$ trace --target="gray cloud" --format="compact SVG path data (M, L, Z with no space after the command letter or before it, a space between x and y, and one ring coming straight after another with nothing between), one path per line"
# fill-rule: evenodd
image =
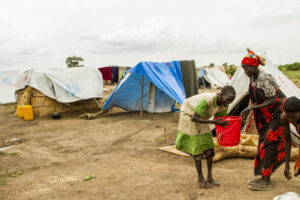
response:
M85 58L84 65L93 66L116 64L125 65L133 65L142 60L162 61L184 59L195 59L198 65L213 63L220 64L225 62L238 64L247 47L257 51L266 51L276 63L288 63L299 61L300 43L299 39L300 31L300 18L299 14L300 4L299 0L267 0L263 1L259 0L246 1L230 0L223 1L215 0L208 1L200 0L191 0L187 2L176 0L153 1L147 0L130 0L126 1L116 0L105 1L91 0L76 2L69 0L51 0L37 1L33 0L23 1L12 0L3 2L0 8L0 68L29 66L48 67L65 67L64 61L67 56L77 55Z

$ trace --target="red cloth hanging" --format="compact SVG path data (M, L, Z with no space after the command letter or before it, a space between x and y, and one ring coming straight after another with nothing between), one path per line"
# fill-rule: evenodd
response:
M102 73L103 79L103 80L107 80L112 81L112 74L111 67L106 67L102 68L98 68L101 73Z

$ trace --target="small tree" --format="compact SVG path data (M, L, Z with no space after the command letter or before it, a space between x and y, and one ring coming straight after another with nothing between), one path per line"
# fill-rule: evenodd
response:
M214 63L210 63L209 67L214 67Z
M82 67L85 65L79 65L80 60L81 61L83 61L85 60L81 57L74 56L70 57L67 57L65 62L66 62L68 68L73 67Z
M226 66L224 67L228 66L227 62L226 62L221 66Z
M234 65L230 65L226 67L226 74L227 74L232 77L236 71L237 69L238 68Z

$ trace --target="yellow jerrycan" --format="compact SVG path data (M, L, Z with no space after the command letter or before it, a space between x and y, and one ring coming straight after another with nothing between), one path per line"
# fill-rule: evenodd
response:
M23 114L24 106L23 105L21 106L17 106L17 114L18 118L21 118L19 119L23 118L24 115Z
M24 107L23 112L24 120L27 121L33 120L33 113L32 106L31 105L27 105L25 106Z

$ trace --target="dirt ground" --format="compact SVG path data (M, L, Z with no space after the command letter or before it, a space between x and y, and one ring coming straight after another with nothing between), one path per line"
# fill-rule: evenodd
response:
M300 79L291 79L294 84L299 88L300 88Z
M43 119L36 119L30 122L25 122L12 116L15 110L14 106L0 106L0 140L3 145L14 138L20 139L14 142L15 146L0 155L0 200L15 199L73 199L167 199L188 199L194 200L205 199L209 200L222 199L261 199L271 199L275 196L287 192L300 192L300 178L294 178L288 182L283 175L283 165L272 176L273 191L259 192L252 191L247 188L247 181L253 178L253 171L254 161L250 159L228 159L214 163L213 172L217 181L221 182L221 187L212 189L199 189L196 184L197 178L193 160L187 157L183 157L164 152L156 148L171 144L176 138L177 126L179 113L152 114L146 113L142 121L138 112L126 112L116 108L109 114L102 118L87 121L72 115L63 115L61 120ZM83 181L84 176L93 175L97 177L88 181ZM206 166L204 162L204 171L206 175ZM290 163L292 168L295 163Z

